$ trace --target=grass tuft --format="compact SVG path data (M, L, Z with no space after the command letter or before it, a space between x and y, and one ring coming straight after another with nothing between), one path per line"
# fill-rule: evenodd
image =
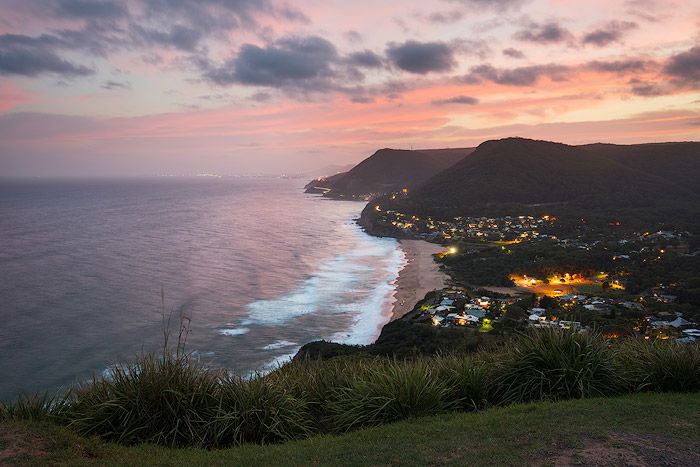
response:
M445 382L439 379L435 371L424 361L419 360L414 362L400 361L392 361L385 367L369 372L364 378L354 381L350 386L336 389L334 401L331 405L336 431L345 432L360 427L376 425L413 417L437 414L456 407L457 402L450 400L450 392Z
M621 387L620 371L614 357L614 353L607 341L595 334L549 329L543 329L525 333L511 343L497 358L492 388L495 400L502 404L508 404L541 400L558 400L589 397L611 396L617 394Z
M685 343L661 340L626 339L622 343L618 354L618 358L624 370L629 389L635 391L676 392L693 392L700 391L700 346L692 343Z

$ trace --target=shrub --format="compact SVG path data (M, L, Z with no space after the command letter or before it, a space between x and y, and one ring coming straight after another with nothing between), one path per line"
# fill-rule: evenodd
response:
M621 365L630 389L635 391L682 392L691 392L700 391L700 345L692 343L675 342L666 340L625 339L621 344L618 354L618 359Z
M386 366L370 372L362 379L358 379L349 387L336 389L331 409L334 416L335 430L342 432L361 427L381 424L411 417L416 417L440 413L453 408L455 404L449 400L449 390L424 360L410 362L390 361Z
M111 379L94 380L91 384L76 389L70 413L72 427L82 434L96 434L107 440L129 444L147 442L170 446L201 445L206 423L211 417L218 404L219 377L186 355L157 357L148 354L135 363L119 366L112 370Z
M613 352L608 343L596 334L552 329L543 329L529 332L519 336L499 354L495 354L497 359L493 383L494 399L503 404L507 404L545 399L550 400L605 396L616 394L620 388L620 379Z
M307 437L312 433L310 417L306 401L293 395L286 389L284 384L275 384L261 377L245 380L238 377L230 377L222 381L221 396L216 415L209 423L207 429L207 440L210 445L219 447L252 443L266 444Z
M485 360L486 354L477 354L473 356L448 356L436 358L435 362L438 378L443 381L448 391L448 399L455 403L458 410L476 410L489 406L489 390L491 371Z
M68 404L68 400L65 396L51 395L48 393L29 395L23 394L14 402L10 404L6 404L0 401L0 421L11 420L44 421L55 421L59 422L63 421Z

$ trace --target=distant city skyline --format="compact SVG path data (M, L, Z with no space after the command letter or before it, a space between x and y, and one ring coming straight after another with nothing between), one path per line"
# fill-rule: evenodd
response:
M470 147L489 139L518 136L576 144L598 142L628 143L700 140L700 1L500 0L367 1L185 0L0 0L0 176L109 176L212 173L221 175L302 173L326 166L358 162L381 147L408 148Z

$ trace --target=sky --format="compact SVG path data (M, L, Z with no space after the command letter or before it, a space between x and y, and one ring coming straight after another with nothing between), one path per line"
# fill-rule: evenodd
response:
M646 142L700 140L700 0L284 0L0 0L0 176L112 176L214 173L224 175L302 173L326 166L359 162L381 147L412 148L471 147L490 139L519 136L578 144L602 141L623 144Z

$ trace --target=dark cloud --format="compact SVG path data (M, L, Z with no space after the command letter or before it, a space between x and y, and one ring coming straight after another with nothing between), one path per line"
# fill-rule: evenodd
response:
M595 71L617 73L643 71L650 65L650 62L637 59L627 59L629 60L613 61L593 61L586 64L587 67Z
M447 44L440 42L419 42L411 40L401 44L391 43L387 48L387 56L396 67L409 72L419 74L426 74L430 72L438 72L449 71L456 65L452 48Z
M660 12L660 9L667 7L667 3L663 1L653 0L627 0L625 4L627 8L626 12L631 15L642 19L649 22L657 22L665 15Z
M473 105L478 104L479 100L476 98L468 96L461 95L450 98L433 100L431 103L434 105L463 104L464 105Z
M513 48L507 48L502 51L503 55L513 58L520 59L525 58L525 54L521 51Z
M331 64L337 60L337 53L335 47L329 41L317 36L308 37L293 37L280 40L275 43L264 48L249 44L243 45L237 56L220 67L206 70L205 76L210 80L222 85L235 83L274 87L284 87L288 86L311 87L323 84L322 78L330 78L332 75Z
M141 60L145 63L151 65L158 65L162 64L164 60L163 60L162 56L156 53L149 53L141 56Z
M685 52L670 57L663 69L664 73L672 78L673 83L678 86L695 88L700 86L700 46L696 46Z
M544 24L530 23L527 28L516 33L514 36L517 40L544 44L547 43L555 43L565 41L571 37L571 33L565 28L555 22L549 22Z
M174 25L171 29L164 31L144 28L138 25L134 25L132 29L142 40L149 44L156 44L181 50L190 52L196 49L202 36L202 32L193 28L180 25Z
M128 16L128 9L122 2L112 1L84 0L58 0L53 6L57 16L73 18L106 19L111 19L120 18Z
M457 10L449 10L451 11L438 12L434 12L428 15L425 19L431 23L444 24L450 24L459 21L463 19L464 15L461 11Z
M354 30L349 30L344 33L344 36L347 41L354 43L359 43L363 41L362 35L358 32Z
M131 89L131 84L128 82L107 81L100 86L102 89L111 90L126 90Z
M559 65L550 64L548 65L538 65L508 69L498 69L490 65L482 65L471 69L470 73L460 79L460 81L469 84L474 84L484 81L490 81L497 84L515 86L529 86L533 85L542 77L547 77L553 80L558 81L565 80L565 74L570 68Z
M48 35L59 41L62 48L89 52L96 55L105 56L112 52L122 50L143 50L150 53L153 46L163 46L190 53L198 50L204 39L212 38L227 43L230 39L230 31L237 29L254 29L258 27L258 17L269 17L306 24L309 20L301 11L287 4L271 0L128 0L47 0L42 0L42 8L34 7L35 13L55 18L74 20L71 25L63 29L51 31Z
M60 57L56 51L61 45L60 40L53 36L44 35L37 37L13 34L0 35L0 74L11 74L29 76L35 76L46 73L56 74L65 77L73 77L89 75L94 73L94 71L82 65L72 63Z
M466 6L472 8L495 9L493 10L501 11L513 8L518 8L529 0L447 0L453 3L458 3Z
M597 29L584 35L581 41L585 44L589 44L601 47L608 45L611 43L620 41L625 33L633 29L637 28L637 24L633 22L626 22L614 21L609 23L605 26Z
M265 92L257 92L250 97L251 100L261 103L261 102L265 102L269 101L272 97L273 96L269 93Z
M366 51L352 53L348 58L348 62L355 66L367 68L378 68L383 66L383 61L381 57L375 53L369 50L364 50Z
M372 97L362 96L351 97L351 102L356 103L360 103L365 104L374 103L375 101L376 100Z
M639 79L634 78L629 81L631 87L630 89L633 94L644 97L652 97L661 95L666 94L661 87L654 83L650 83L639 80Z

